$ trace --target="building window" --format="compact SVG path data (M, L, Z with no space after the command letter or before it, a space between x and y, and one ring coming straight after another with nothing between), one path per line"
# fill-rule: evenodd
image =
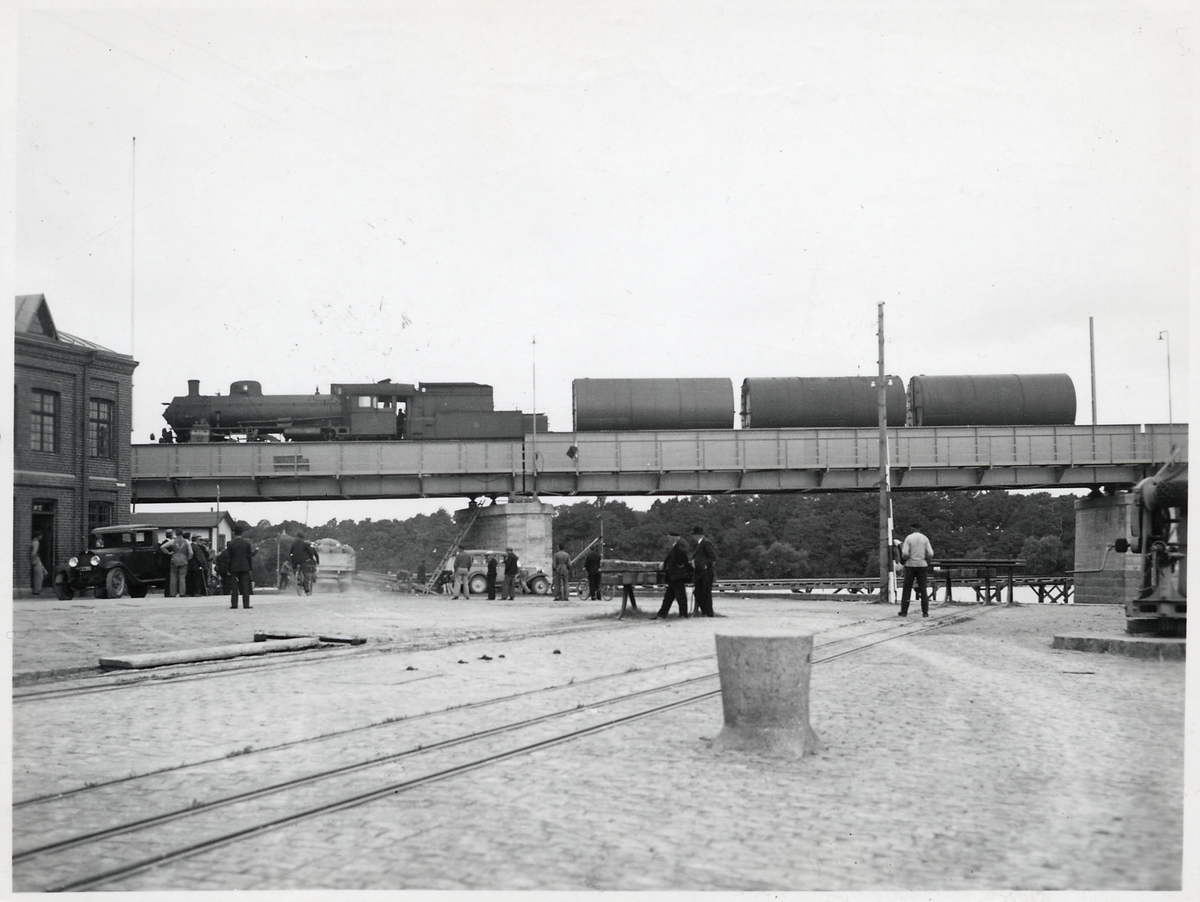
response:
M108 501L88 501L88 531L105 526L113 525L113 503Z
M58 452L59 394L34 388L32 394L30 446L32 451Z
M89 401L89 415L88 438L89 455L94 458L111 459L113 454L113 410L114 406L112 401L94 398Z

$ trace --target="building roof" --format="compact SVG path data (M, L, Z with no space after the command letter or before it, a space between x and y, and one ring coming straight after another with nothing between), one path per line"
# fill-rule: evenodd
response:
M17 295L16 300L16 309L15 320L16 332L20 333L43 336L52 340L59 340L59 336L44 295Z
M127 356L91 341L58 330L55 324L44 295L16 295L15 324L15 333L29 337L37 337L107 354L120 357Z
M213 528L219 526L223 521L227 521L231 528L234 522L228 511L200 511L198 512L168 512L156 513L145 518L164 528Z

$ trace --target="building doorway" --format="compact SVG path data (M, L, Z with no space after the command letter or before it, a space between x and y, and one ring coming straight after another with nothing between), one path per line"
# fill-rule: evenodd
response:
M55 526L55 502L51 500L34 500L32 511L32 531L31 535L40 534L39 555L48 574L47 581L51 582L54 571ZM25 581L29 579L29 568L33 561L25 559L26 572Z

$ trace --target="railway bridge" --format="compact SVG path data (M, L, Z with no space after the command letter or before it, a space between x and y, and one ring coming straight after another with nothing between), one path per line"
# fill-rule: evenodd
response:
M633 431L530 434L519 440L348 442L236 442L133 445L132 496L136 504L154 503L477 497L529 493L552 496L645 495L858 491L877 490L879 482L879 434L876 428ZM1156 471L1179 445L1186 461L1187 425L1158 425L905 427L888 429L890 485L895 491L1128 487Z

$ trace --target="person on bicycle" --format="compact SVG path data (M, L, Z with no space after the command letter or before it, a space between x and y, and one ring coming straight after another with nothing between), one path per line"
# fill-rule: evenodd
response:
M296 593L311 595L315 575L316 567L319 562L319 556L313 545L306 541L304 530L299 530L288 554L296 576Z

